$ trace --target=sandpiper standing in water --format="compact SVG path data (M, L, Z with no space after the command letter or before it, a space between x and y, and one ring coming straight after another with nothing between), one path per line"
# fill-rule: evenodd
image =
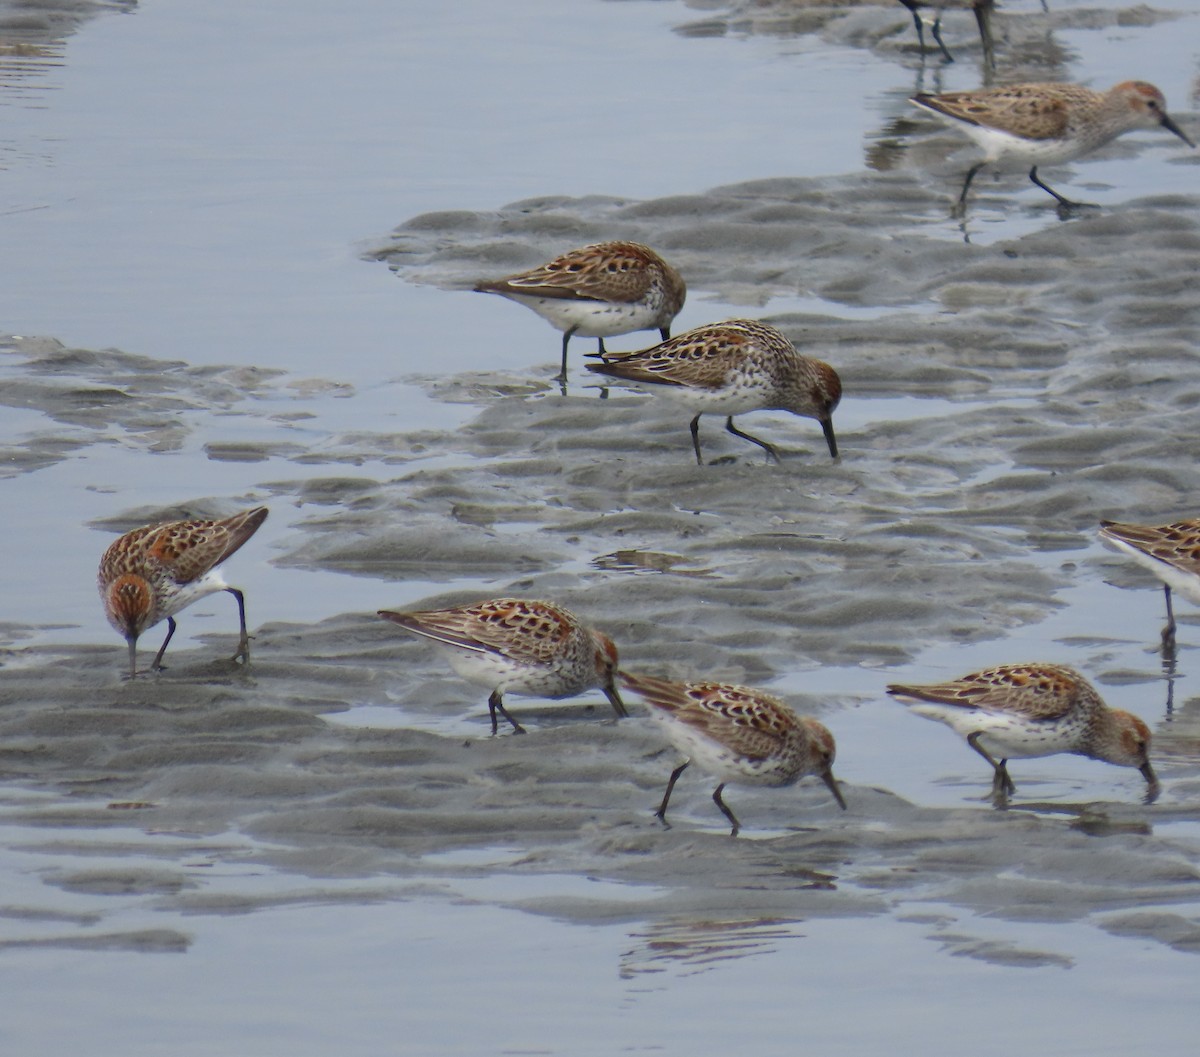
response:
M1134 559L1163 581L1168 624L1162 629L1161 637L1164 653L1174 653L1176 624L1173 612L1171 592L1173 588L1191 602L1200 605L1200 519L1191 519L1158 526L1101 521L1100 538Z
M681 683L622 672L622 683L643 697L672 744L687 757L672 773L656 815L665 825L667 805L679 776L693 762L720 780L711 797L732 826L731 835L736 837L741 825L721 796L727 783L780 787L790 785L807 775L819 776L844 811L846 804L831 770L837 751L832 733L814 718L798 716L779 699L763 691L742 686L709 682Z
M1109 708L1083 676L1066 667L1041 663L1006 665L984 670L942 684L922 685L892 684L886 692L913 705L914 713L948 725L991 765L993 772L992 799L1000 807L1016 789L1005 766L1009 758L1033 758L1063 753L1076 754L1122 766L1137 767L1148 784L1147 801L1157 796L1158 782L1149 760L1150 730L1141 719L1125 711Z
M1168 115L1163 94L1153 85L1139 81L1125 81L1102 93L1077 84L1033 83L936 95L918 94L909 101L968 134L984 151L984 158L969 168L954 212L963 214L968 190L976 174L989 163L1031 165L1029 179L1056 199L1065 211L1087 205L1070 200L1048 186L1037 175L1038 166L1067 162L1088 153L1125 133L1138 129L1165 128L1190 146L1196 145Z
M479 281L474 290L498 294L528 307L563 332L561 370L557 380L565 382L567 374L567 349L572 336L599 338L599 352L605 353L604 338L655 328L664 340L670 336L670 324L683 306L687 287L678 272L647 246L630 241L612 241L574 249L534 269L500 279Z
M436 611L410 612L378 611L378 615L414 634L433 640L442 647L452 668L464 679L491 690L488 702L493 736L498 730L497 714L509 722L517 734L525 730L504 708L502 695L507 693L555 699L573 696L598 687L603 691L619 718L628 714L613 682L618 664L617 648L607 635L585 626L568 610L549 602L511 598L498 598L471 605Z
M733 423L733 415L759 410L782 410L819 421L832 458L839 455L831 417L842 396L840 377L831 365L799 354L789 340L772 325L752 320L732 320L699 327L645 350L631 353L606 355L601 363L588 364L588 370L656 392L696 412L689 425L698 466L703 464L699 441L699 421L702 414L725 414L727 431L764 449L771 460L781 461L774 445L739 430Z
M136 642L142 633L165 618L169 629L150 669L157 670L177 626L173 615L208 594L227 590L238 603L240 627L239 647L232 660L249 661L249 646L243 592L225 582L217 568L251 538L269 514L264 506L219 520L182 520L143 527L124 534L110 545L101 559L98 575L98 588L109 623L126 639L128 645L130 678L136 677Z

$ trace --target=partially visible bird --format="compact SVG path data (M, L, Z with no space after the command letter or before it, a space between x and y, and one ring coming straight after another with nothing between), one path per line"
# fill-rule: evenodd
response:
M182 520L143 527L124 534L109 546L102 557L98 574L98 587L107 618L128 644L130 678L136 677L136 644L141 634L165 618L169 628L150 670L159 670L166 649L177 627L173 615L202 597L222 590L234 595L238 605L240 628L239 646L232 660L249 661L249 645L243 592L223 581L218 567L233 554L257 531L269 513L264 506L218 520Z
M995 63L993 35L991 29L991 16L995 6L995 0L899 0L909 11L913 20L922 54L925 53L924 29L925 21L921 13L924 9L931 8L936 12L930 25L931 33L947 62L954 62L953 58L941 35L942 12L947 8L971 8L976 19L984 54L984 60L988 67L994 67Z
M1164 651L1173 651L1175 644L1176 624L1173 612L1171 592L1173 588L1191 602L1200 605L1200 519L1190 519L1157 526L1101 521L1100 538L1150 570L1163 583L1168 622L1160 634Z

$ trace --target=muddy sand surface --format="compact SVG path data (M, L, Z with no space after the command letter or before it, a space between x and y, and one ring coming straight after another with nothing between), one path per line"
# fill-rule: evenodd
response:
M1013 921L1090 921L1107 932L1200 950L1200 703L1181 699L1165 714L1155 626L1126 626L1114 615L1112 635L1047 640L1007 660L1067 660L1152 724L1163 798L1146 807L1136 772L1054 759L1014 765L1019 797L1006 813L988 807L982 762L956 744L953 771L928 775L952 802L928 805L889 791L889 774L862 775L844 738L839 763L850 811L842 814L815 780L786 791L729 790L745 836L732 841L694 768L677 788L670 830L650 816L676 758L638 704L618 723L598 694L560 703L510 699L529 735L488 738L484 694L454 678L434 651L373 616L407 580L445 585L422 605L507 593L556 599L615 637L627 669L771 685L838 732L865 709L903 711L881 693L891 679L958 674L979 666L972 646L1036 630L1082 584L1118 612L1127 589L1153 590L1147 577L1094 546L1098 519L1154 520L1196 511L1199 198L1151 196L1059 223L980 247L952 229L937 182L899 172L825 180L765 180L655 201L543 198L492 212L439 213L411 219L374 252L407 280L453 288L540 261L571 244L624 236L653 244L684 272L694 301L716 296L770 322L841 372L846 394L834 418L843 457L831 461L815 422L760 412L739 423L783 449L778 467L706 418L700 435L710 465L694 465L684 412L616 388L602 401L579 367L590 342L576 341L567 393L549 383L559 339L530 314L530 364L504 363L467 375L412 378L435 400L475 407L462 429L405 433L322 428L286 410L287 395L343 386L235 365L211 369L18 337L4 344L2 402L43 416L36 429L6 439L3 468L15 477L105 444L165 457L203 439L202 459L250 464L259 480L245 495L197 501L188 511L206 515L261 501L287 524L271 558L280 585L298 569L347 574L363 581L363 608L307 624L275 619L255 627L250 667L232 665L232 602L199 646L172 648L160 676L123 681L123 645L99 624L94 644L60 644L11 622L0 659L0 764L7 782L5 820L76 856L126 849L130 861L48 872L44 903L0 906L27 924L26 943L173 950L190 942L182 916L152 930L106 933L102 910L65 920L54 893L122 894L176 914L233 912L298 900L455 898L452 878L577 876L627 883L622 899L507 888L495 902L575 921L672 920L725 914L755 920L912 913L952 951L1009 965L1064 964L1062 953L974 937L921 904L951 905ZM200 864L264 864L306 881L274 892L206 884ZM181 511L137 508L95 526L97 556L111 533ZM223 423L262 419L262 439L223 443ZM949 735L912 717L909 750ZM771 297L825 306L825 311L761 311ZM1181 616L1182 665L1197 631ZM934 650L952 671L915 664ZM78 606L98 605L87 583Z

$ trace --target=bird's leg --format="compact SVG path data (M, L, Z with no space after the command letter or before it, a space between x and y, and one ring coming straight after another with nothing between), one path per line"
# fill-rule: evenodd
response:
M129 679L135 679L137 674L136 665L136 650L137 636L132 636L127 639L129 658Z
M1176 623L1173 613L1170 585L1164 584L1164 589L1167 617L1167 623L1164 627L1161 634L1163 657L1169 654L1174 660L1175 646Z
M939 8L931 28L932 35L948 63L953 63L954 59L943 40L941 34L941 12Z
M575 326L564 332L562 341L561 360L561 367L559 375L553 379L560 382L565 385L567 378L567 358L569 341L579 327ZM601 347L603 350L603 344L601 341Z
M1079 208L1099 208L1093 203L1078 202L1067 198L1044 183L1037 175L1037 167L1033 165L1028 176L1032 182L1055 198L1059 204L1060 212L1066 213Z
M737 429L734 425L732 416L728 416L726 426L727 431L736 436L751 442L759 446L765 450L769 458L774 460L777 464L781 462L778 452L774 446L764 441Z
M973 0L973 9L979 30L982 44L985 66L987 70L994 70L995 64L994 42L992 37L990 20L993 0Z
M230 587L225 589L234 596L237 602L239 611L240 633L238 649L231 660L236 661L240 660L247 664L249 660L249 638L246 624L244 598L243 593L239 589Z
M957 202L951 214L958 217L964 216L966 209L966 201L969 188L975 176L984 166L986 162L982 161L972 166L967 173Z
M713 800L732 825L731 837L736 837L740 829L740 824L732 812L724 802L721 795L726 783L721 783L714 791L713 796Z
M979 742L982 732L976 730L966 738L968 745L989 762L993 769L993 797L998 801L1014 793L1016 789L1015 785L1008 774L1006 766L1007 760L996 761Z
M699 435L699 428L700 414L698 414L692 419L689 427L698 466L702 466L703 462L700 450Z
M165 638L155 657L151 670L156 671L162 670L162 666L161 661L167 647L176 630L176 623L172 617L168 617L168 630Z
M488 703L493 736L497 735L498 729L497 713L503 716L512 726L516 734L524 734L526 730L507 712L502 703L500 690L494 690L489 697Z
M667 787L659 807L654 814L664 825L669 827L665 816L670 797L674 787L679 777L691 762L689 757L675 769L670 776Z

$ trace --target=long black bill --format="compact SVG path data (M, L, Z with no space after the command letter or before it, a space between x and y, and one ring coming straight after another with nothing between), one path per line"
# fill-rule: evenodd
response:
M1164 115L1161 123L1163 127L1167 129L1186 143L1191 147L1195 148L1196 145L1179 127L1168 115Z
M838 449L831 418L821 420L821 424L831 455L834 459L838 457Z
M820 775L821 779L827 786L842 810L847 810L847 806L831 770Z

